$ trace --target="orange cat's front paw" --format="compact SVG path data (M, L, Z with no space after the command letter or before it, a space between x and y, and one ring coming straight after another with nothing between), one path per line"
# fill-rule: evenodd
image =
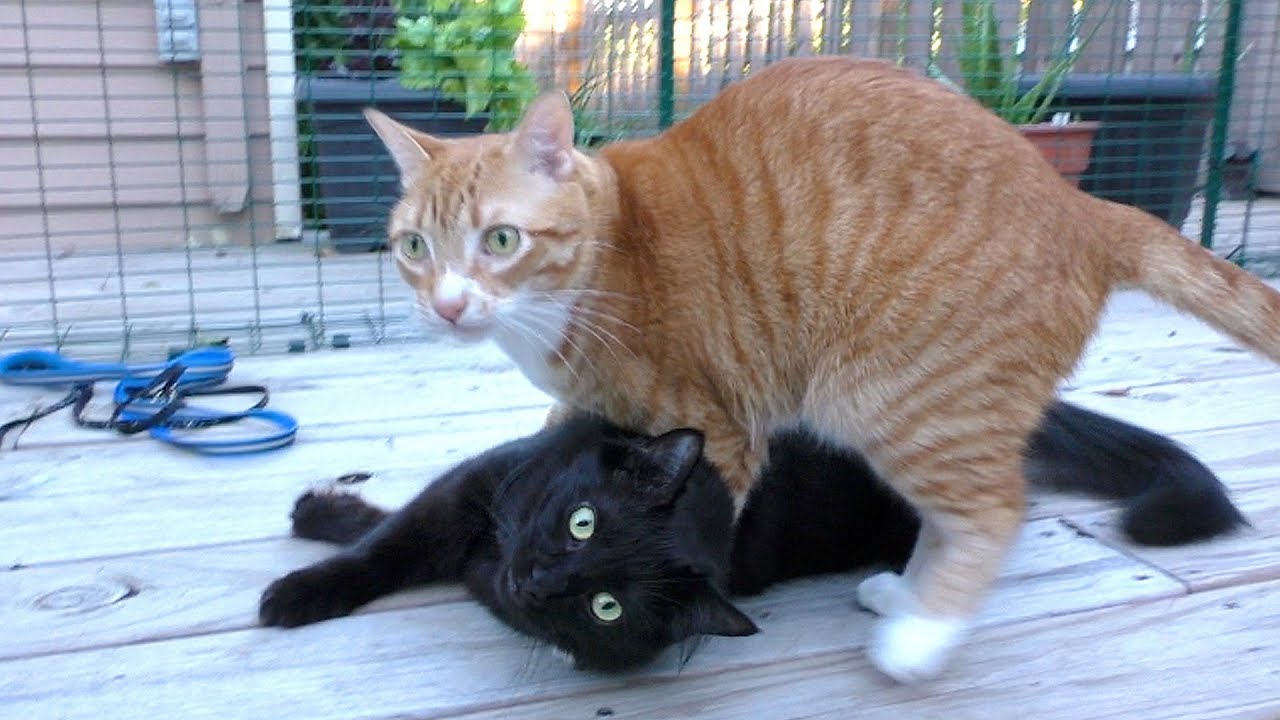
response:
M904 684L919 682L934 678L942 673L967 630L968 623L962 620L935 618L914 614L879 619L873 630L873 635L868 651L872 663L883 673Z
M907 583L901 575L891 572L882 572L870 576L859 583L856 591L858 603L864 608L883 617L890 617L908 614L917 611L918 607Z

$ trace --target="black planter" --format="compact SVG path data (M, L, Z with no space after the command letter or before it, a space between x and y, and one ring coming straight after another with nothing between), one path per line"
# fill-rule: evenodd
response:
M386 149L362 115L363 108L372 106L413 127L438 136L457 136L482 133L488 120L480 115L467 119L462 105L441 98L436 92L405 89L396 79L337 77L303 77L298 82L299 117L310 122L313 135L314 175L308 182L313 184L312 200L322 205L324 221L334 248L341 252L358 252L379 249L385 244L385 229L389 211L399 195L399 173Z
M1216 79L1210 76L1181 73L1141 74L1071 74L1065 79L1053 103L1053 111L1070 111L1085 120L1098 120L1101 124L1093 144L1089 166L1082 175L1080 187L1093 195L1140 207L1179 228L1187 215L1195 190L1206 133L1212 119L1216 95ZM1021 79L1024 90L1034 85L1040 77L1031 75Z

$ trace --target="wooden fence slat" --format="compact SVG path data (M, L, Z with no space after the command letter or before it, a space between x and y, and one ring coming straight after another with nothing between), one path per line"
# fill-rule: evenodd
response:
M1200 0L1165 0L1161 2L1144 2L1139 5L1137 28L1137 43L1135 47L1133 69L1137 72L1167 72L1179 70L1189 40L1188 33L1200 15Z
M1216 74L1221 66L1221 60L1225 38L1228 4L1223 0L1201 0L1205 3L1204 42L1193 70L1202 73L1211 73ZM1247 16L1250 6L1263 7L1265 12L1275 13L1278 9L1273 3L1269 6L1246 2L1243 9ZM1246 21L1242 28L1242 35L1249 37L1249 25Z
M205 145L208 161L206 171L208 192L216 210L221 213L238 213L247 206L250 191L249 138L247 122L246 56L243 51L240 29L244 21L241 3L224 3L207 0L200 4L201 74L205 123Z
M845 40L846 46L851 53L872 57L877 56L882 43L881 35L885 28L883 20L884 10L882 0L851 0L847 14L850 24L850 31Z
M910 67L924 68L929 55L933 20L930 0L883 0L882 5L880 47L876 54L880 57L900 62Z
M836 53L885 58L923 69L933 51L934 29L940 33L936 59L943 73L958 78L956 51L961 22L960 0L676 0L676 107L678 116L685 116L742 75L793 54ZM573 86L589 68L609 76L593 102L602 115L632 119L631 132L656 131L658 3L641 0L575 0L564 9L566 31L543 45L563 60L546 71L561 86ZM1185 70L1184 54L1198 24L1203 23L1203 46L1194 61L1196 71L1211 73L1218 69L1223 39L1225 0L1152 0L1134 5L1134 0L1089 0L1077 36L1093 36L1077 62L1078 72L1168 72ZM1071 0L1029 0L1026 9L1024 72L1040 72L1065 49L1074 25ZM1010 50L1020 33L1024 0L995 0L1004 50ZM1252 76L1242 71L1242 93L1261 94L1262 88L1246 89ZM1129 52L1131 21L1133 26L1133 51ZM1248 12L1257 13L1258 4L1247 4ZM1245 22L1246 36L1254 24Z
M1071 11L1070 4L1055 0L1039 0L1031 3L1028 10L1027 41L1024 56L1024 69L1029 72L1039 72L1055 57L1061 53L1070 29Z
M1280 191L1280 165L1275 158L1280 135L1276 130L1276 118L1280 116L1280 89L1270 86L1280 81L1280 67L1275 67L1274 59L1280 51L1280 9L1273 4L1253 2L1245 4L1242 25L1241 51L1237 63L1236 90L1232 107L1230 139L1247 151L1264 149L1258 180L1260 190ZM1220 48L1214 57L1207 59L1217 68L1221 54ZM1225 15L1218 23L1225 26ZM1202 54L1202 67L1206 59Z
M846 4L845 0L826 0L821 2L818 17L821 22L821 38L819 53L840 53L842 35L841 30Z
M958 62L964 26L962 8L964 0L945 0L941 3L942 11L938 29L940 36L940 47L935 62L939 70L949 78L958 83L963 84ZM999 29L1002 37L1011 39L1016 29L1005 22L1000 22Z
M1086 4L1085 11L1080 23L1077 37L1090 40L1080 51L1074 70L1081 72L1109 72L1123 70L1128 31L1130 0L1093 0Z

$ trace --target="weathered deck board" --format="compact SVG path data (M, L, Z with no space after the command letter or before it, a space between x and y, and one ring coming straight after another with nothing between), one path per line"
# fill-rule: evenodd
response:
M1183 443L1214 469L1228 486L1233 500L1253 525L1215 542L1180 548L1125 547L1126 551L1176 577L1193 589L1200 590L1259 581L1280 579L1280 449L1275 439L1280 436L1280 423L1269 423L1249 427L1205 432L1179 438ZM1117 513L1111 510L1082 511L1066 508L1064 514L1073 525L1112 544L1123 543L1116 523Z
M93 446L65 445L12 452L0 467L0 499L11 500L126 491L153 491L175 486L188 486L192 494L204 493L215 485L280 476L292 478L297 487L350 471L374 471L381 479L403 473L418 477L420 481L449 464L487 448L508 437L514 437L536 428L545 416L545 409L540 406L531 409L471 414L416 420L416 435L407 429L382 435L361 434L348 438L319 439L310 432L288 450L253 458L222 457L217 462L146 439ZM102 474L101 468L117 462L121 470Z
M366 425L381 427L385 424L455 413L550 405L550 398L534 388L515 368L482 374L466 370L378 375L375 381L368 376L338 377L328 381L314 379L282 380L269 384L271 391L270 406L293 414L304 426L304 432L318 428ZM77 428L66 413L34 423L22 437L20 448L59 442L78 442L118 438L108 433ZM48 404L64 395L65 391L40 391L30 388L13 388L6 395L15 401L2 404L19 412ZM239 397L203 398L191 404L230 410L243 408L258 399L255 394ZM89 418L109 415L110 387L105 385L96 391L96 397L85 413ZM234 376L230 383L238 384L255 382L247 376Z
M1188 548L1155 551L1126 544L1114 528L1115 511L1094 500L1037 495L1028 524L971 643L945 677L920 688L897 688L872 671L862 653L870 618L852 606L853 578L833 576L794 583L743 604L765 629L756 638L708 640L681 671L672 652L653 667L616 678L579 673L505 629L452 584L394 596L352 617L291 632L254 628L255 601L267 581L330 550L286 537L290 504L303 487L353 469L377 473L361 490L374 501L396 506L457 459L540 427L549 400L522 380L492 347L399 346L241 359L232 382L264 382L272 388L272 406L295 413L304 425L298 444L286 450L251 458L203 458L142 438L126 439L71 427L64 417L47 420L29 430L17 450L0 452L0 562L17 567L1 574L0 714L16 717L450 717L591 718L605 706L617 717L806 717L1267 718L1280 717L1280 460L1274 439L1280 431L1280 373L1197 322L1134 294L1122 294L1110 307L1100 336L1064 393L1068 399L1174 435L1220 474L1256 527L1239 535ZM0 387L0 413L7 417L59 394Z
M253 627L257 596L269 580L331 552L324 545L277 537L271 540L228 544L33 567L0 576L0 594L24 601L0 614L0 622L11 629L0 657L11 658ZM1182 585L1150 571L1148 567L1092 539L1081 537L1057 520L1031 522L1024 531L986 616L992 622L1005 622L1051 612L1097 607L1182 593ZM801 591L788 587L751 602L774 606L793 594L824 595L852 610L853 581L843 576L807 583ZM373 610L461 601L465 595L458 586L447 584L378 603Z
M1120 394L1107 391L1071 391L1063 393L1064 399L1096 411L1138 423L1163 433L1179 433L1221 427L1240 426L1275 420L1280 414L1267 400L1280 396L1280 374L1270 373L1223 379L1212 379L1135 387Z
M413 622L414 630L403 629L399 645L371 639L373 652L359 656L358 664L375 675L379 665L398 665L407 656L421 655L421 678L450 677L451 683L425 687L392 676L403 696L387 712L420 712L424 702L476 707L558 687L578 689L617 683L580 673L512 638L504 628L469 602L436 602L419 608L352 617L293 631L250 629L258 590L271 577L260 569L279 570L278 558L263 555L264 545L245 555L257 573L236 569L236 548L217 548L164 558L145 575L143 558L124 558L120 569L107 569L107 577L126 577L139 594L101 609L119 615L120 629L74 615L60 626L40 618L39 602L1 620L6 626L24 629L12 642L29 644L31 656L50 645L50 634L63 633L62 643L83 652L0 662L0 672L16 680L17 692L0 688L0 702L17 711L24 696L38 696L46 712L75 716L92 708L111 717L115 700L132 702L163 677L170 702L205 696L201 686L215 673L233 685L258 684L261 673L278 675L291 666L294 677L286 686L309 679L319 692L349 674L344 664L332 665L347 649L319 647L330 643L352 648L349 637L363 635L365 623ZM1169 597L1185 592L1179 584L1152 572L1146 566L1049 520L1029 524L1004 577L980 623L1002 624L1039 616ZM765 632L744 642L713 641L696 654L685 672L702 673L724 666L752 666L789 657L859 646L865 641L869 617L852 606L853 580L835 576L799 582L742 603L761 622ZM131 637L127 616L149 617L148 628L176 627L158 633L193 636L143 645L147 637ZM317 691L313 708L306 699L294 710L307 717L351 717L327 707L330 698ZM244 697L205 698L206 709L235 714ZM107 680L113 689L107 700L83 698L83 687L95 688ZM632 677L670 676L672 657L667 662ZM88 568L57 566L44 574L62 573L76 579ZM134 644L110 648L112 629ZM180 708L166 703L150 711L181 716ZM221 597L206 589L211 581L226 580ZM439 628L461 631L456 640L442 640ZM232 629L207 640L203 632ZM130 669L116 681L115 667ZM486 669L496 662L507 674ZM176 578L162 574L166 567L176 570ZM523 682L526 671L539 682ZM188 597L181 592L188 584L194 589ZM0 593L11 594L0 579ZM282 540L276 551L289 551ZM110 593L110 582L97 586ZM362 682L384 683L367 676Z
M0 589L15 601L0 614L9 630L0 650L1 660L142 642L255 627L256 602L265 584L287 572L332 554L333 549L327 545L287 539L281 536L268 540L218 545L32 567L0 576ZM368 612L462 601L468 597L460 585L442 584L384 598L362 610Z
M72 559L87 539L76 527L102 537L88 540L98 555L139 552L166 546L243 541L263 537L263 523L275 522L281 511L271 507L274 498L292 498L305 484L351 470L383 470L385 466L352 465L333 467L334 457L353 464L367 457L355 452L341 455L306 442L258 462L247 458L196 458L143 438L130 444L150 443L154 451L136 459L114 476L148 492L139 496L123 495L114 487L96 488L88 469L101 465L102 453L90 453L40 472L16 452L13 467L0 467L0 484L13 499L6 511L12 522L0 526L0 548L20 553L20 537L39 527L49 538L66 538L65 542L50 541L11 557L13 562L31 564ZM1256 402L1259 395L1280 397L1280 374L1145 387L1123 398L1076 391L1067 396L1119 416L1142 420L1151 397L1157 398L1161 414L1146 424L1167 432L1205 429L1209 422L1256 421L1269 407ZM386 474L403 478L397 503L449 463L521 433L534 430L542 409L538 405L518 420L531 426L502 432L448 432L425 421L433 415L402 417L418 429L417 442ZM408 393L404 386L393 385L394 391L369 394L382 405L353 403L349 422L332 425L339 430L369 422L382 427L376 412L394 397ZM143 519L167 507L172 523L158 528ZM208 538L182 542L193 522L207 529ZM1263 431L1248 430L1239 448L1256 448ZM497 397L480 393L466 405L500 402ZM36 488L55 485L71 486L47 496ZM289 463L291 455L312 454L317 460ZM376 440L362 449L377 454L386 450ZM1271 472L1271 456L1263 454L1261 474ZM429 404L438 414L453 405L434 401ZM323 402L323 389L308 388L316 402ZM131 448L103 449L117 457ZM490 424L490 416L477 419L481 430ZM342 389L351 378L338 378L333 385ZM446 384L457 384L456 376L446 372ZM395 420L396 410L383 410ZM110 529L124 518L118 531Z
M875 675L858 649L819 654L755 667L673 679L658 687L642 684L463 715L432 715L467 720L513 717L532 720L593 717L599 708L609 708L611 718L697 717L702 718L826 718L988 720L992 718L1088 718L1092 720L1274 720L1280 712L1280 584L1270 583L979 630L961 655L953 673L934 684L919 688L895 686Z

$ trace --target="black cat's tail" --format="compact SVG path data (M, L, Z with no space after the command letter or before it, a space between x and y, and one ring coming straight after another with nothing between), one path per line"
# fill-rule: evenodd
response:
M1030 438L1025 471L1032 486L1125 501L1121 524L1127 536L1137 543L1148 545L1175 545L1214 537L1248 523L1227 496L1225 488L1212 471L1171 439L1118 420L1061 401L1050 406L1038 430Z
M291 514L293 534L297 537L343 545L348 545L355 542L389 515L387 511L370 504L357 495L348 493L328 491L308 491L299 497Z

